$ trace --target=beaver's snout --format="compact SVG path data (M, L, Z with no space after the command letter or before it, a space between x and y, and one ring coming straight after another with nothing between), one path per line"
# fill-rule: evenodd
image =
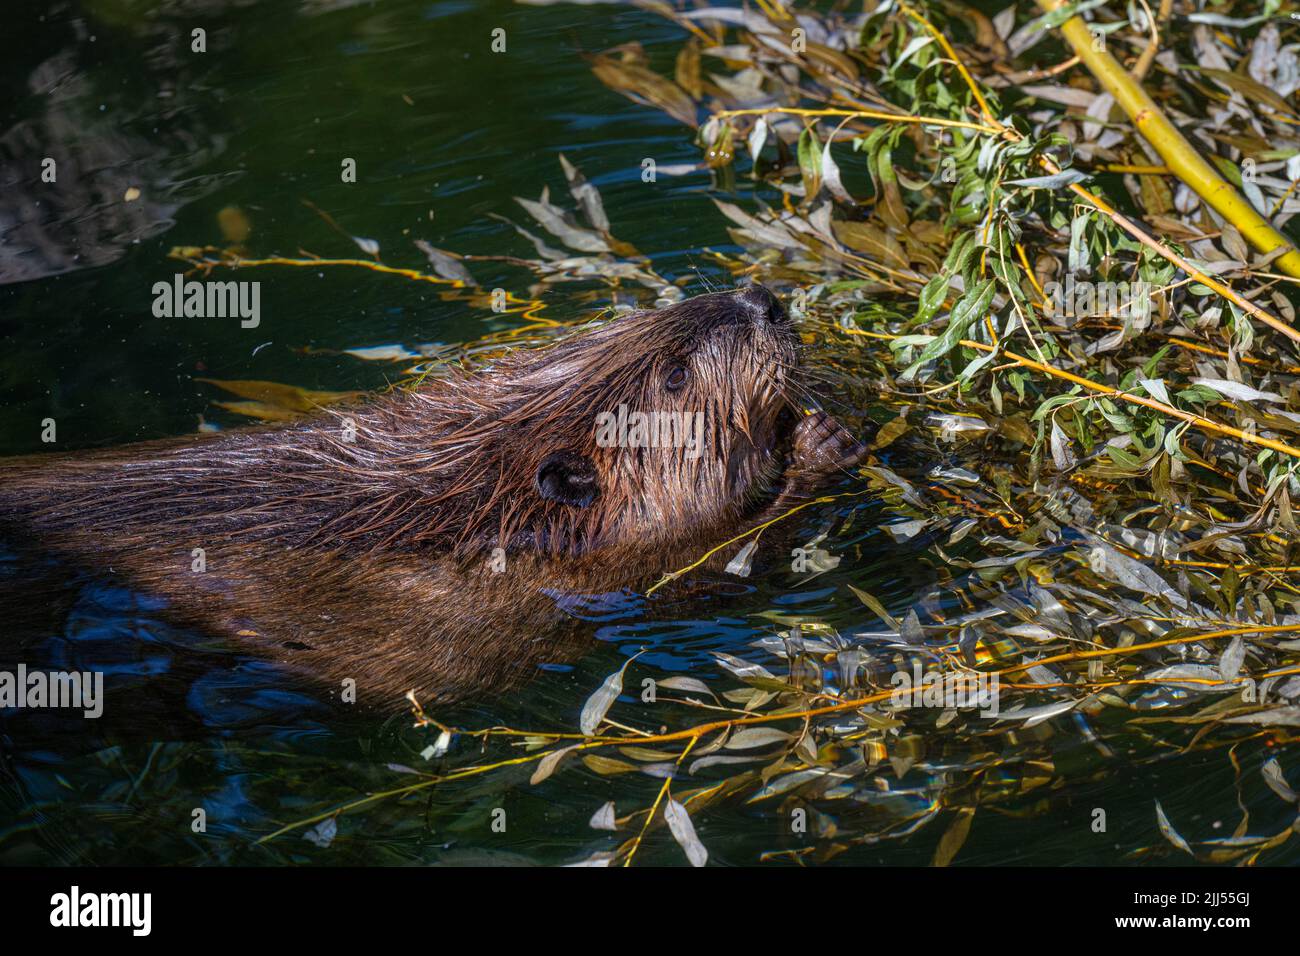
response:
M736 291L733 296L753 321L757 323L784 326L789 322L788 314L776 295L762 285L754 284Z
M789 333L791 329L788 315L779 298L763 285L753 284L732 291L710 293L686 300L672 307L667 313L685 320L697 332L705 332L724 327L734 330L736 326L749 327L760 333L776 332Z

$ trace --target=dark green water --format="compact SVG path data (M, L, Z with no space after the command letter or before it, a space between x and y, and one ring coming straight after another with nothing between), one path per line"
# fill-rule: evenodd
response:
M511 196L563 195L562 152L601 189L615 234L650 256L659 273L695 292L730 281L707 264L705 248L730 248L706 173L642 183L642 158L666 165L699 160L686 127L613 94L594 79L581 55L637 40L667 69L681 35L656 16L611 6L537 8L477 0L355 2L87 0L6 6L0 61L0 231L39 208L36 227L0 242L0 454L40 451L41 420L56 417L63 450L194 431L202 420L229 428L245 421L211 404L224 396L195 378L271 380L325 391L382 387L395 367L338 354L338 349L469 341L518 322L399 278L350 269L267 269L238 276L262 281L261 327L241 330L237 321L154 318L152 284L177 272L169 248L221 242L217 212L237 205L250 217L252 255L360 256L359 250L302 203L309 199L351 235L375 240L388 264L422 268L415 238L462 253L532 255L532 249L492 213L527 222ZM134 594L87 585L70 620L44 644L45 664L106 671L112 716L97 722L27 714L0 714L0 863L547 863L577 860L612 840L586 824L606 799L625 811L652 801L660 780L635 773L606 779L578 766L532 787L524 768L347 814L332 845L321 849L293 834L260 848L252 842L279 825L412 780L387 765L428 766L419 754L432 740L406 717L348 717L284 686L272 667L168 627ZM873 506L861 505L852 527L829 545L849 558L836 570L792 591L785 577L757 578L669 620L643 620L635 609L591 624L598 647L578 665L546 669L523 691L439 716L463 725L574 729L583 702L608 673L643 646L646 672L718 676L709 651L741 652L771 630L770 613L816 615L846 630L876 625L843 585L855 581L901 613L933 583L908 549L872 528ZM1018 815L980 814L959 863L1121 864L1135 848L1159 844L1151 807L1156 795L1179 825L1204 833L1236 825L1232 773L1222 754L1193 755L1174 763L1097 765L1091 751L1062 734L1060 756L1081 766L1079 785L1011 803ZM765 805L722 806L696 822L713 861L741 865L792 843L786 827ZM844 863L927 864L943 827L931 827L910 839L856 851ZM609 301L600 288L561 285L542 294L552 315L566 317ZM480 284L526 294L527 274L496 263L472 264ZM644 847L643 863L682 863L681 851L661 832ZM34 183L46 155L57 160L62 186L56 203ZM1277 803L1253 782L1246 798L1268 819ZM1101 837L1088 829L1093 807L1107 808L1110 832ZM191 30L207 30L207 53L190 52ZM490 52L492 29L506 29L507 53ZM356 159L357 182L340 182L342 159ZM207 833L191 832L193 809L207 812ZM508 812L506 833L489 827L495 808ZM1269 862L1297 862L1290 846ZM836 512L807 517L810 530Z

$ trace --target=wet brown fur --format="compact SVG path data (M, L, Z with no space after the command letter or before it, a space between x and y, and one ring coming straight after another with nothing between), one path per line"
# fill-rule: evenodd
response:
M796 343L783 311L767 290L710 295L606 322L542 350L520 351L477 373L465 372L292 425L143 443L110 450L14 459L0 464L0 525L16 538L163 598L173 619L218 634L332 683L354 677L361 698L393 700L409 689L428 697L460 697L505 688L544 661L573 657L579 644L556 597L632 588L690 561L755 517L784 471L786 497L808 490L834 472L845 446L842 433L824 461L827 430L803 426L792 459L786 418L795 392ZM704 412L705 438L698 459L682 448L599 447L595 417L625 404L630 410ZM546 497L540 474L556 461L588 463L597 485L589 504ZM687 370L686 383L674 392L666 385L679 365ZM205 549L206 571L192 571L194 548ZM498 546L504 551L505 571L494 572L491 557Z

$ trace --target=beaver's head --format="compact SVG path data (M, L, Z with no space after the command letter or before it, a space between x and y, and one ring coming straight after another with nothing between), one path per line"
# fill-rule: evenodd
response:
M517 353L489 371L458 384L473 405L471 420L450 434L467 469L455 483L466 490L470 481L482 482L473 532L479 542L563 552L584 551L623 541L653 542L680 537L736 516L771 484L781 467L781 445L794 418L789 413L797 355L795 337L784 308L771 292L757 285L732 292L703 295L660 309L629 314L580 331L543 350Z

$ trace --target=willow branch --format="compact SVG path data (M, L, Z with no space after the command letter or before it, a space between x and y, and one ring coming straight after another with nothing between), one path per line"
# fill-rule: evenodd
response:
M1300 251L1264 217L1207 162L1165 115L1143 88L1107 50L1095 48L1089 25L1079 16L1073 16L1060 26L1061 33L1103 87L1125 111L1134 125L1179 179L1194 191L1210 206L1237 227L1247 241L1265 255L1285 249L1276 261L1280 269L1289 275L1300 277ZM1050 14L1067 6L1062 0L1036 0L1038 6Z
M1259 436L1153 399L1120 390L1012 352L974 340L962 339L958 345L988 353L997 352L1010 363L1063 380L1108 397L1148 408L1184 422L1202 431L1226 436L1300 460L1300 449L1282 442ZM858 329L840 329L842 333L891 340L901 336Z

